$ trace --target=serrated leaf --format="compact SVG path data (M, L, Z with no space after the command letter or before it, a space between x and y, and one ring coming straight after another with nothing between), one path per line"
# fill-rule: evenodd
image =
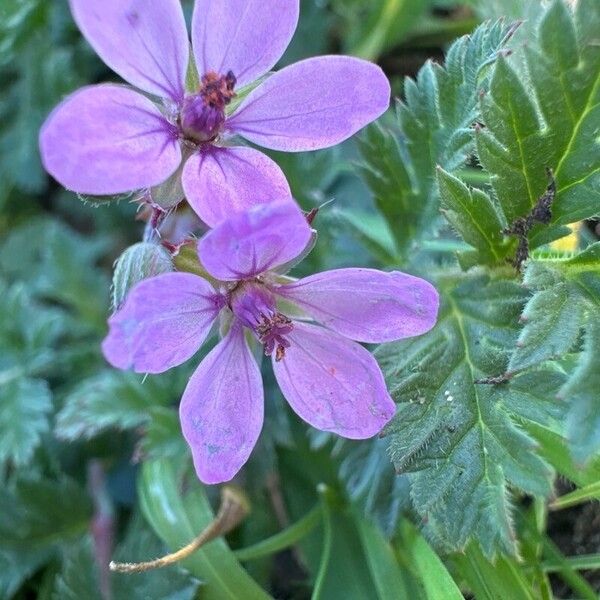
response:
M368 128L362 137L357 139L363 160L360 166L362 176L373 194L376 205L388 223L398 250L402 250L413 236L420 221L421 206L416 196L407 167L408 161L405 151L392 132L376 124Z
M101 586L98 566L94 554L93 542L90 536L86 536L71 547L66 549L61 571L54 582L53 600L103 600L107 595L116 599L143 600L154 598L165 600L190 600L194 597L198 584L185 575L175 566L134 574L111 573ZM164 547L157 538L143 523L139 517L134 516L129 526L124 540L115 550L113 558L117 561L130 561L135 557L145 554L152 556L159 556L165 552ZM103 592L102 588L111 590Z
M399 250L404 253L417 234L430 230L437 217L438 202L434 168L438 165L451 172L462 165L473 151L473 123L478 120L478 92L487 86L487 68L514 31L514 27L502 21L481 24L471 35L460 38L449 48L444 67L428 61L418 74L416 81L407 78L405 85L405 99L398 107L400 135L387 131L376 125L368 129L360 144L363 176L374 194L377 205L388 221Z
M78 535L87 529L91 515L91 504L86 494L74 480L64 476L57 480L40 479L24 475L0 490L0 547L33 549L47 547Z
M600 318L600 242L591 246L579 255L568 259L531 260L527 265L524 280L525 285L534 292L524 309L522 320L525 324L509 363L508 368L510 372L517 372L549 359L561 357L570 351L578 340L581 329L588 321ZM597 316L591 316L590 311Z
M56 578L52 592L52 600L80 600L84 598L88 600L103 600L103 594L99 583L98 568L93 555L92 539L86 537L67 549L63 558L61 571Z
M45 549L37 550L33 551L24 549L14 549L0 548L0 598L7 600L12 598L26 579L32 576L42 565L48 561L52 553Z
M574 459L579 464L586 463L600 451L600 310L597 310L586 328L586 336L584 350L577 368L560 392L560 397L569 403L569 409L567 414L566 433Z
M0 100L0 168L4 179L26 192L40 193L46 186L47 179L41 164L38 147L38 134L44 119L53 107L68 93L89 79L94 81L94 73L89 64L85 64L91 57L91 49L79 38L73 39L74 24L69 12L68 2L46 2L38 0L7 0L2 2L0 17L0 78L5 82Z
M182 435L178 412L174 409L158 406L154 406L149 409L148 420L144 428L144 436L140 443L140 451L146 460L150 460L159 458L174 457L185 455L187 451L186 444Z
M53 347L65 332L67 321L64 313L58 309L44 306L34 300L22 283L7 287L0 279L0 294L3 299L3 309L0 313L0 345L3 350L0 356L0 381L8 383L10 379L45 373L57 359L57 353Z
M117 574L113 575L112 582L115 598L127 598L131 600L144 600L155 597L166 600L191 600L194 596L199 582L188 576L177 566L172 566L165 569L154 570L133 577L129 575ZM143 521L141 516L135 516L130 524L126 537L117 549L114 555L114 561L130 561L144 555L153 557L162 555L165 551L164 546L159 539Z
M552 169L556 180L556 196L552 205L552 224L565 224L597 214L600 209L600 143L596 136L600 114L600 46L597 42L597 33L600 28L600 5L594 0L583 0L577 3L574 16L563 0L555 0L544 16L539 26L537 43L529 43L524 51L529 74L528 79L505 59L499 60L495 66L489 92L482 98L481 109L485 127L480 129L477 138L478 155L482 164L492 175L491 182L508 221L528 215L548 185L546 168ZM545 240L536 241L534 235L531 242L537 246Z
M30 221L22 226L11 231L0 251L0 266L5 274L12 279L21 279L27 281L29 289L37 297L54 301L77 311L83 322L104 329L105 325L109 284L106 275L94 265L106 250L109 239L103 238L83 237L62 223L49 218L39 218ZM106 297L105 303L98 300Z
M462 238L476 250L459 253L459 262L463 268L480 264L497 264L503 262L510 247L504 243L504 237L502 231L504 225L496 207L489 195L485 192L476 188L470 189L461 181L442 169L438 167L438 185L440 193L442 213Z
M478 382L505 372L509 354L516 340L518 316L525 300L524 291L514 282L479 275L449 280L442 287L444 301L437 326L430 332L416 339L381 346L376 352L393 397L398 404L397 415L387 429L392 459L398 470L407 472L412 485L411 496L416 510L427 521L426 530L437 542L450 548L463 548L471 537L476 537L489 555L499 550L515 554L517 548L512 525L511 486L542 497L550 492L552 471L548 464L535 453L535 442L519 425L527 421L554 426L554 418L559 415L558 403L553 400L564 378L561 372L549 370L530 373L497 386Z
M0 465L10 460L17 466L22 466L28 463L41 442L43 434L49 432L49 414L52 409L52 395L48 385L44 380L25 378L15 378L4 384L1 380L3 374L0 372Z
M135 428L146 424L151 418L151 412L154 407L170 404L178 400L183 388L183 376L177 370L170 374L164 374L159 377L149 377L145 381L142 375L114 370L107 370L85 380L69 393L61 410L57 415L55 432L58 437L65 440L89 439L109 429L118 429L123 430Z

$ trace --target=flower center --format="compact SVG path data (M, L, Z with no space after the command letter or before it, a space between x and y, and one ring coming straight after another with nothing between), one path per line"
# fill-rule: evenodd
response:
M180 116L180 123L183 134L188 139L196 143L211 142L217 137L225 121L225 108L236 95L234 91L236 80L234 74L230 71L224 76L209 70L201 79L201 86L199 92L185 97Z
M291 345L286 337L293 329L292 321L288 317L277 311L275 299L272 293L259 282L245 282L233 292L230 299L230 305L233 312L242 322L246 326L253 330L264 347L265 356L270 356L275 352L275 360L279 361L284 358L286 349Z
M286 316L281 313L277 312L270 317L264 316L256 329L260 342L263 343L266 356L271 356L275 351L275 360L278 362L284 358L286 349L290 346L290 342L284 337L289 334L293 329L292 321Z

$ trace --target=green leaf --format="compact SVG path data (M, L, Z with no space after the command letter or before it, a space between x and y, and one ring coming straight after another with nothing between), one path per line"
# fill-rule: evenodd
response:
M37 379L23 378L16 378L5 383L1 381L6 372L0 374L0 464L9 461L14 462L17 467L27 464L33 456L34 452L40 444L43 435L49 431L49 414L52 409L52 396L49 387L45 381Z
M398 543L401 547L404 555L409 557L414 570L416 571L423 586L428 600L460 600L464 598L457 585L439 557L421 535L414 525L405 519L400 526L401 537Z
M115 599L144 600L155 598L167 600L193 600L198 584L184 574L175 566L135 574L106 573L103 585L110 589ZM101 579L94 554L93 541L91 536L85 536L76 544L66 549L61 570L54 583L53 600L103 600L104 596L101 589ZM125 538L114 553L113 560L129 562L136 557L144 554L155 557L164 553L164 547L159 540L143 523L140 517L134 516L129 525Z
M4 350L0 354L0 383L7 383L16 378L46 374L57 359L56 344L64 333L67 326L67 320L64 312L54 307L47 307L34 300L23 284L16 284L7 288L0 279L0 294L3 298L4 310L0 312L0 344Z
M6 0L0 8L0 77L4 83L2 97L0 101L0 162L3 179L7 180L26 192L38 193L44 190L47 179L41 165L38 148L39 131L45 117L63 97L94 74L82 58L91 56L91 49L85 46L81 37L74 44L72 34L74 25L70 16L67 3L35 0Z
M87 495L76 482L64 476L57 480L22 477L0 490L0 547L33 549L47 547L78 535L87 529L91 515L91 506Z
M378 214L365 211L341 210L333 208L330 212L329 218L332 222L336 220L343 225L346 225L356 239L364 245L371 253L375 257L384 265L397 263L396 248L394 239L385 220Z
M165 542L171 550L175 551L191 541L207 526L212 522L214 515L203 487L197 480L195 474L186 477L186 494L181 493L181 478L177 471L181 461L167 459L144 463L138 483L138 490L142 511L154 530ZM182 565L191 573L205 582L201 596L207 600L224 600L228 599L265 600L270 597L250 577L239 563L222 537L201 548L190 557L183 561ZM152 557L144 556L139 559L144 560Z
M552 168L558 189L552 207L552 224L566 224L597 214L600 201L600 142L597 138L597 125L600 114L600 50L596 38L600 25L600 5L594 0L581 0L573 16L563 0L555 0L544 16L539 27L537 42L530 43L521 50L525 55L529 78L502 58L495 66L489 92L482 98L481 109L485 127L478 130L477 143L479 158L484 168L490 172L492 185L509 223L528 214L544 192L548 183L545 169Z
M0 547L0 598L8 600L14 596L25 580L32 576L41 566L49 560L51 556L51 552L46 549L40 549L32 551L31 549L9 549Z
M509 363L509 371L516 372L552 358L558 358L569 352L577 341L582 326L596 314L600 317L600 242L589 247L579 255L565 259L532 260L528 262L523 282L533 293L524 310L521 320L525 324Z
M530 423L525 424L528 432L535 438L539 445L539 453L554 467L558 473L579 486L583 486L588 485L600 479L600 457L598 457L583 468L579 465L575 465L570 453L567 441L561 434L546 427Z
M600 449L600 415L597 394L599 388L600 322L600 241L573 257L560 259L540 259L528 261L524 282L534 293L525 308L522 318L525 324L509 363L508 371L517 372L550 359L561 357L578 347L582 328L586 333L578 366L574 369L568 381L560 391L559 396L568 402L567 432L574 458L580 463L584 463Z
M33 293L38 297L51 300L73 309L88 323L104 330L105 326L109 284L107 276L94 265L106 250L108 238L84 237L57 221L46 218L37 218L10 232L0 251L0 266L7 277L28 281ZM106 302L102 302L101 298L106 298Z
M568 401L569 407L566 426L567 434L573 456L579 464L586 463L600 451L600 400L599 396L600 384L600 311L595 311L586 329L586 336L584 350L577 368L560 392L560 397Z
M505 260L509 247L504 242L502 231L504 225L496 207L488 194L476 188L470 189L461 181L438 167L438 185L440 193L442 213L462 238L476 250L474 251L461 252L458 256L460 264L464 268L478 264L487 264L491 265L501 263Z
M363 161L360 166L362 176L373 194L376 206L387 221L395 243L400 251L405 247L414 236L420 222L422 208L414 190L410 175L407 169L408 159L395 134L378 124L368 128L362 137L358 138L359 146ZM395 248L390 254L395 254Z
M565 581L578 596L587 600L597 600L597 594L583 576L576 572L566 558L550 538L537 530L529 520L523 518L523 523L525 527L525 534L532 540L540 545L544 557L559 565L557 572L560 577Z
M91 538L87 536L80 541L67 549L63 558L61 571L56 577L52 594L52 600L79 600L84 598L88 600L103 600L103 595L99 585L99 578L98 569L94 558Z
M393 397L398 404L396 417L386 429L390 442L391 457L397 469L408 473L412 485L411 496L416 510L427 521L426 532L448 548L463 548L471 537L477 537L488 555L500 550L515 554L517 545L513 529L510 486L540 496L550 494L552 470L535 452L535 442L519 425L529 421L550 426L560 414L560 407L554 398L565 377L557 370L541 370L520 376L507 383L492 385L481 381L505 373L509 352L516 340L516 322L524 301L524 291L514 282L479 275L445 279L440 286L444 301L436 328L419 338L380 346L376 353Z
M471 543L464 554L452 556L452 561L456 566L457 570L462 576L477 600L505 600L509 598L513 600L535 600L539 596L534 596L531 582L524 576L522 568L517 561L510 557L500 556L492 563L484 555L475 543Z
M452 171L461 167L473 151L473 123L478 120L478 93L487 86L487 67L514 32L514 27L499 21L481 25L471 35L460 38L449 48L444 67L428 61L418 74L416 81L407 78L405 85L405 100L398 105L399 135L376 125L369 128L360 143L363 176L374 194L376 204L388 222L400 252L404 254L417 235L431 229L437 218L438 196L435 184L436 166Z
M57 436L65 440L89 439L109 429L132 429L148 423L152 417L151 410L158 406L172 403L178 400L183 387L183 375L176 371L171 374L164 374L159 377L149 377L144 380L143 376L129 372L108 370L103 371L79 384L65 399L65 404L57 416L55 430Z
M172 566L134 575L120 574L113 574L112 583L115 598L126 598L130 600L145 600L149 598L158 598L166 600L190 600L194 598L198 583L176 566ZM145 556L153 558L164 554L164 546L156 535L152 532L139 515L135 515L130 523L126 536L114 554L114 560L120 562L129 562L141 556Z
M357 516L355 521L370 571L379 597L383 600L390 598L415 598L411 574L399 562L389 541L384 538L378 527L366 519Z
M173 408L168 408L160 406L152 406L148 412L148 418L144 428L144 436L140 442L139 448L144 459L155 459L159 458L183 456L187 451L187 447L181 432L181 427L177 410Z
M592 554L588 555L580 555L572 557L566 557L565 560L566 564L573 570L596 570L600 569L600 554ZM556 572L561 570L564 566L564 562L553 560L555 561L548 560L543 563L542 568L547 572Z
M386 452L387 444L385 439L374 439L369 441L345 441L341 445L339 439L336 443L336 453L341 456L339 475L354 506L358 508L388 536L392 536L396 528L400 514L410 507L409 484L407 477L398 475L390 468L389 459Z
M324 526L323 549L321 555L319 571L317 575L312 596L313 600L334 600L340 596L349 600L368 598L385 598L380 596L367 563L356 526L348 507L344 505L331 488L327 488L324 484L319 489L322 499Z

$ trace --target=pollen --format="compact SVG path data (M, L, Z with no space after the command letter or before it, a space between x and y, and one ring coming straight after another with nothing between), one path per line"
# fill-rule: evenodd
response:
M265 356L271 356L275 351L275 358L276 362L280 362L285 356L286 350L290 346L290 342L285 336L289 334L293 329L292 321L287 317L280 313L276 313L270 317L264 316L256 329L260 341L264 346Z
M222 109L229 104L236 95L234 89L236 82L236 78L232 71L223 76L213 71L210 71L202 76L199 94L203 99L206 105L212 108Z
M230 70L226 75L220 75L210 70L202 76L200 89L197 93L186 97L181 110L180 119L180 125L183 139L199 144L213 142L218 138L225 121L225 108L235 96L234 88L236 83L236 78Z

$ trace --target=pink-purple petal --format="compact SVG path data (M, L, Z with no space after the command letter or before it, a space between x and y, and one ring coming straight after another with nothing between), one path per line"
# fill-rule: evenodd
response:
M299 0L205 0L196 0L192 24L192 42L198 70L201 75L209 71L224 74L231 70L237 79L238 88L254 81L273 67L287 47L297 26L299 11Z
M375 64L356 58L341 56L324 56L305 60L287 67L270 77L257 88L251 92L227 123L230 130L263 147L291 152L313 150L324 148L340 143L383 114L390 104L390 85L382 70Z
M290 344L280 361L273 360L274 373L284 396L296 413L304 420L317 429L332 432L349 439L365 439L377 434L393 417L396 407L388 392L379 366L371 354L360 345L323 328L296 322L293 331L286 336Z
M167 179L177 168L181 160L181 150L173 129L150 100L125 86L105 84L83 88L70 96L53 111L40 132L40 148L43 162L47 171L65 187L81 194L104 195L122 193L156 185Z
M300 254L311 239L311 230L303 213L291 199L283 202L274 202L256 206L247 211L235 214L218 225L201 239L198 245L200 260L208 272L215 278L226 281L234 281L253 277L286 263Z
M210 147L192 155L185 164L183 175L183 186L189 203L201 219L208 225L213 227L231 215L248 209L256 205L291 198L291 192L285 176L277 164L264 154L250 147Z
M221 307L220 299L210 284L200 277L186 273L167 273L141 282L131 290L123 307L109 319L109 333L102 345L103 353L110 364L119 369L130 369L142 373L159 373L183 363L196 353L206 338Z
M314 319L343 336L366 343L382 343L422 334L431 329L436 323L439 301L438 293L432 285L423 279L399 272L388 273L372 269L349 268L318 273L277 289L278 294L293 302Z
M235 323L227 336L207 355L189 381L180 405L180 419L184 437L191 448L197 474L201 481L207 484L215 484L228 481L233 478L247 460L258 439L263 423L263 389L260 371L245 341L243 329Z
M157 96L180 102L184 95L184 85L189 55L189 45L184 17L179 0L70 0L72 13L80 30L102 60L113 70L132 85Z

